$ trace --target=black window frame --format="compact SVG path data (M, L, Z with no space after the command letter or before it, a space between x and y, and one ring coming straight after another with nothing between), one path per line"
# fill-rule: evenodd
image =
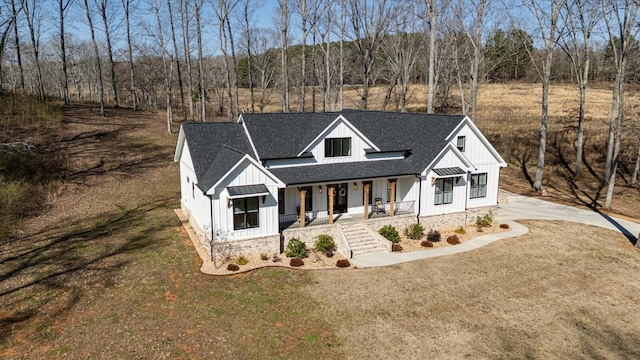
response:
M466 136L458 136L456 146L459 151L463 152L465 151L466 143ZM460 142L462 139L462 145L461 147Z
M434 205L444 205L453 203L453 196L454 178L438 178L435 182ZM450 194L448 203L445 200L446 194ZM450 183L450 191L444 186ZM439 191L439 188L443 190Z
M313 211L313 195L312 197L313 186L308 186L306 187L305 198L305 212L308 212Z
M259 228L259 219L260 201L258 196L253 197L249 197L233 199L233 222L234 230L244 230L248 229ZM253 206L255 203L255 208L249 208L250 201ZM239 217L242 216L242 222L236 220L241 218ZM253 220L251 225L249 219Z
M325 145L325 157L336 157L351 156L351 137L343 137L339 138L325 138L324 147Z
M484 198L486 197L487 183L488 178L487 173L479 173L477 174L471 174L470 185L470 189L469 193L470 199ZM484 178L484 185L480 180ZM473 193L475 188L475 194Z
M285 189L278 189L278 206L279 214L285 214L286 207L285 206Z

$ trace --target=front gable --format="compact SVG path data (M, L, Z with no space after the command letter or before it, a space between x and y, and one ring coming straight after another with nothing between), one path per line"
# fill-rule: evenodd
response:
M255 160L246 154L242 159L241 159L223 176L211 188L206 190L206 194L209 195L219 194L225 192L227 187L232 186L242 186L263 184L271 188L284 188L285 184L274 175L262 166Z
M467 117L448 135L447 140L456 148L458 136L464 136L465 140L465 149L461 153L475 165L482 165L497 164L501 167L506 167L507 164L497 151L472 121Z
M380 151L379 147L370 140L343 116L339 115L336 119L319 134L313 141L300 151L299 156L309 152L312 153L318 164L359 161L365 160L365 155L367 150ZM350 138L350 156L325 157L325 139L332 138Z
M423 171L421 175L425 176L435 169L444 168L451 168L458 167L466 171L470 171L474 170L474 166L472 162L467 158L452 144L448 143L445 147L440 153Z

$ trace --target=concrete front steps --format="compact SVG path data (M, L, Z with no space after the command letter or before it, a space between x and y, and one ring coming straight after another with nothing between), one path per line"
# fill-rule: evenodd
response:
M355 222L353 223L342 224L338 227L342 232L351 250L352 257L380 253L387 253L391 252L390 243L383 237L364 226L362 223Z

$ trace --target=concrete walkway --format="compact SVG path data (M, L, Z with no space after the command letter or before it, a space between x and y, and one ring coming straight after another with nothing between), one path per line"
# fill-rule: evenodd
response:
M585 210L525 196L509 193L509 200L507 204L500 204L496 221L510 225L511 231L480 236L458 245L428 250L402 253L385 253L366 255L351 259L352 263L360 268L385 266L423 259L460 253L476 249L498 240L520 236L528 233L529 229L513 220L520 219L555 220L576 222L600 227L620 232L626 236L630 241L635 242L640 231L640 224L593 211Z

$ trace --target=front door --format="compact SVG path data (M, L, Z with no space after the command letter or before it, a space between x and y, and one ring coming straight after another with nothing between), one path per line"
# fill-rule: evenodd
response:
M335 185L334 197L333 202L333 210L334 214L346 213L348 204L347 199L348 201L348 183L341 183ZM327 198L327 205L329 202Z

